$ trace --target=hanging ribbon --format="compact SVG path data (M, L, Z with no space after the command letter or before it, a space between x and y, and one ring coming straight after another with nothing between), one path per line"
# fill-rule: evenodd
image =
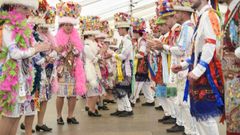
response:
M134 93L135 81L136 83L135 79L135 75L137 70L138 59L134 59L133 64L133 71L132 75L133 73L132 78L132 83L131 87L132 93ZM135 54L134 52L134 56L135 58Z
M117 63L117 68L118 78L118 82L122 82L124 79L123 73L122 70L122 61L120 59L118 55L115 56Z
M189 80L187 79L184 91L184 94L183 101L186 101L187 103L189 91ZM194 59L194 54L192 54L191 59L188 59L186 60L189 65L189 71L193 70L192 69L192 67Z
M154 81L156 78L156 76L151 66L150 61L148 56L147 64L150 72L150 74Z

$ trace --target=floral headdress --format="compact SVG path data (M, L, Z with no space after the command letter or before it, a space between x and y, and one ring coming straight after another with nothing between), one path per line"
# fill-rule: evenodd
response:
M146 23L144 19L142 18L134 18L132 19L132 23L133 31L136 32L145 32L146 27Z
M47 12L49 5L47 1L45 0L39 0L39 7L36 11L32 11L32 16L29 17L28 22L33 24L33 25L37 24L37 25L41 24L39 25L43 25L45 24L45 20L44 19L45 15Z
M84 33L84 35L95 35L99 33L100 25L100 18L97 16L84 16L80 17L80 28Z
M157 10L156 8L157 14L158 16L165 17L172 15L176 14L175 13L175 12L173 8L172 1L170 0L159 0L157 3Z
M191 0L174 0L173 3L173 9L176 11L182 11L193 12L195 11L191 8L192 4Z
M113 36L113 31L111 28L110 30L109 23L107 20L103 20L105 21L100 21L100 29L99 29L101 33L101 34L98 35L101 37L103 37L108 38L106 37L112 38Z
M127 13L119 12L121 13L116 13L114 16L114 17L116 28L119 28L124 27L122 28L126 27L126 28L130 27L130 17Z
M55 24L56 12L56 8L54 7L48 7L48 9L46 13L44 18L46 23L46 26L53 26Z
M78 22L78 18L80 17L81 9L81 5L75 2L61 2L56 5L57 12L57 16L61 17L59 19L59 24L66 23L77 24Z

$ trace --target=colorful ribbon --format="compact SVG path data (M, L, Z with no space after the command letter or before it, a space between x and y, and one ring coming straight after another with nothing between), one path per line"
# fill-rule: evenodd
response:
M122 61L120 59L118 55L115 56L117 63L117 68L118 78L118 82L122 82L124 79L123 73L122 70Z

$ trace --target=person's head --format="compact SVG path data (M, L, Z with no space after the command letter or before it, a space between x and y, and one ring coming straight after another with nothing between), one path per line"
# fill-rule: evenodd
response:
M161 28L158 30L162 33L160 34L163 35L165 34L170 30L167 24L165 23L163 24L161 24L159 28Z
M5 4L1 6L2 10L9 11L13 11L13 10L17 12L18 13L19 13L24 16L26 16L26 17L31 15L31 10L32 10L34 9L27 6L18 4L13 5L9 4Z
M100 37L96 38L96 41L99 42L104 42L105 37L104 39L104 37Z
M109 47L110 43L109 41L104 41L104 44Z
M61 25L60 23L60 28L64 28L63 29L66 34L71 34L73 30L74 26L73 24L69 23L62 23Z
M95 40L95 36L93 35L84 35L84 40L86 40L86 39L94 41Z
M159 28L158 30L154 31L153 34L154 39L155 38L159 38L161 33L160 32Z
M201 8L208 4L208 0L192 0L192 8L195 10L201 10Z
M174 18L176 18L176 22L180 24L181 24L190 19L192 13L191 12L183 11L177 11L175 15L174 14Z
M167 27L171 29L176 23L177 21L175 17L173 16L175 15L169 15L171 16L167 16L166 19L166 23Z
M130 27L119 27L118 30L118 32L120 36L124 36L128 34L129 28Z
M143 36L143 32L137 31L133 31L133 38L139 39L139 38Z
M38 32L41 33L45 34L48 33L48 29L49 31L48 27L40 26L38 26L37 29Z

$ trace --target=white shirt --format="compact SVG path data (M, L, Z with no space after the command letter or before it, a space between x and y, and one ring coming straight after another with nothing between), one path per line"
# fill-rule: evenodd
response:
M194 35L195 36L196 36L195 40L192 42L196 42L194 44L194 55L195 53L194 62L194 67L192 71L193 74L198 78L202 76L206 70L206 68L198 63L198 58L201 53L200 61L203 61L209 64L211 61L213 57L217 46L220 46L220 41L217 37L212 27L209 15L209 10L211 7L210 5L206 5L199 11L197 11L197 13L198 17L202 16L201 17L197 31ZM216 44L206 42L205 43L206 39L211 39L216 41ZM182 68L187 68L189 63L185 62L181 64L184 67ZM219 21L214 23L220 23L219 17L215 13L217 19Z
M142 58L147 55L146 48L147 48L147 44L145 40L141 37L141 38L138 39L138 45L139 49L138 47L138 53L136 55L137 58ZM144 55L143 57L142 54L139 53L143 53Z

